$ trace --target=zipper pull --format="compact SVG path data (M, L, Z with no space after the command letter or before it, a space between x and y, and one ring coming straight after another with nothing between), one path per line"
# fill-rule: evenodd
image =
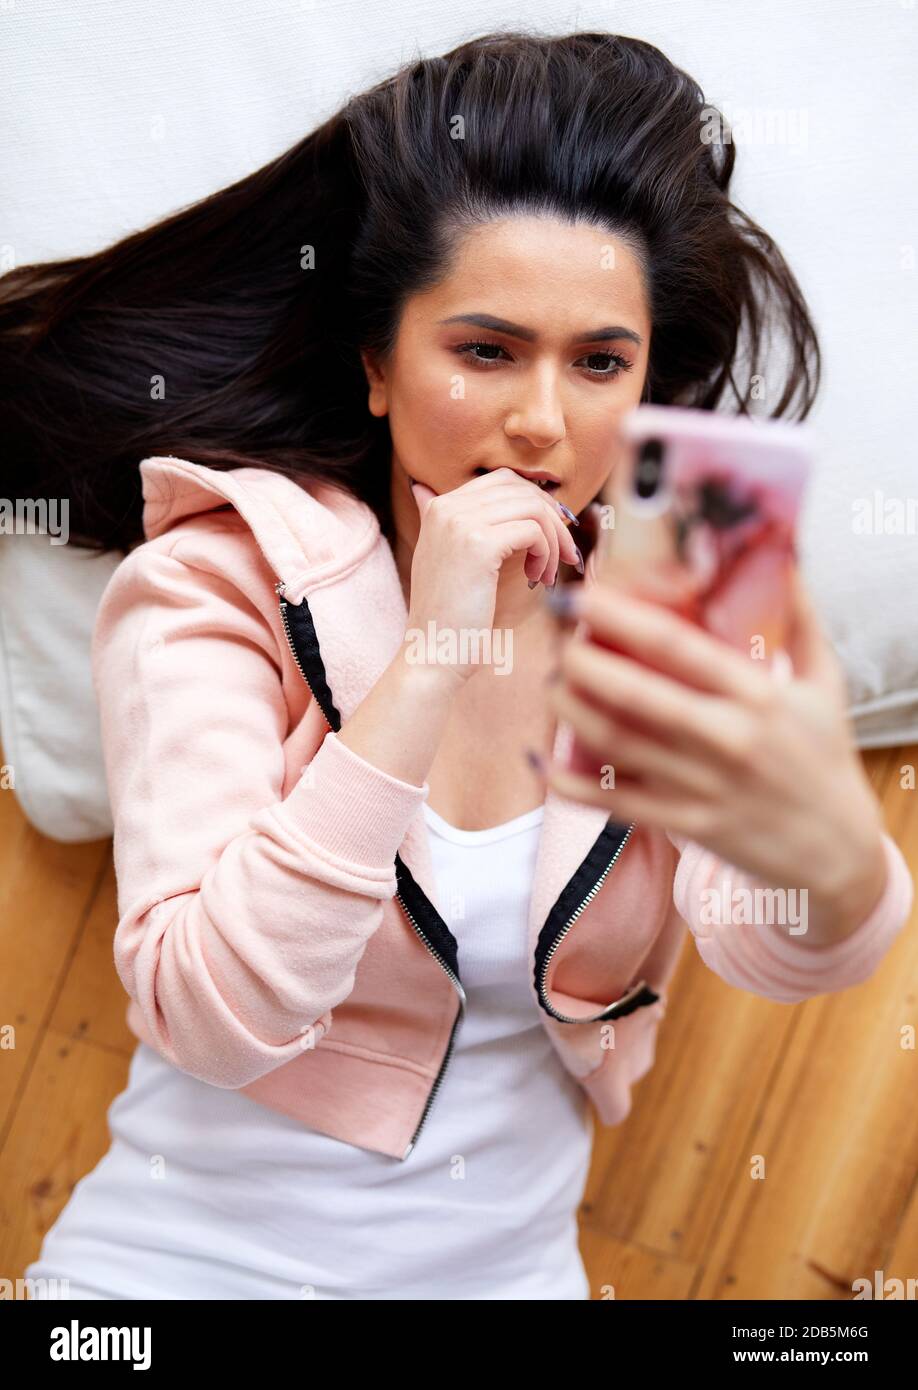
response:
M275 589L276 593L279 597L284 595L286 588L286 584L284 581L280 581L275 584Z

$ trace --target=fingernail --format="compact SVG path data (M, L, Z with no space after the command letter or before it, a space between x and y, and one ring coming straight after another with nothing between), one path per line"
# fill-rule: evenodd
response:
M557 499L553 499L561 512L566 518L574 524L579 524L579 519L577 515L562 502Z
M534 589L540 582L539 580L528 580L528 586L530 590Z
M525 751L525 756L531 767L542 775L546 772L546 764L544 758L533 749L527 748Z
M575 544L575 548L578 559L576 568L582 577L585 571L585 567L582 554L579 548Z

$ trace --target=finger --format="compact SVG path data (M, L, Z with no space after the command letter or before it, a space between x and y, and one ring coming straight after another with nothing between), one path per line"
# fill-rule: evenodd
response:
M523 496L530 508L526 514L539 515L543 513L530 510L533 504L544 510L545 516L550 523L557 538L559 549L564 554L566 563L577 566L580 558L578 548L568 529L569 520L561 506L551 494L543 491L535 484L520 477L508 468L501 468L471 481L456 491L457 500L461 494L468 494L472 489L472 483L486 484L487 488L479 488L478 492L486 492L489 498L506 497L517 499Z
M552 542L554 533L544 525L544 515L538 518L521 518L519 505L510 509L508 515L521 524L506 529L484 518L480 501L474 502L470 511L466 499L461 498L462 488L434 496L438 519L444 526L460 526L462 544L475 547L488 561L494 561L498 565L516 551L528 551L524 563L524 574L533 582L537 582L546 569L552 565Z
M740 708L735 702L700 693L640 665L626 656L617 655L579 637L568 640L561 653L559 662L563 677L602 707L609 707L613 716L629 722L636 719L641 731L678 747L689 748L710 757L732 761L745 755L746 746Z
M576 529L582 520L570 508L557 497L556 492L546 491L516 473L511 469L505 467L477 475L447 495L461 498L472 491L487 488L489 493L498 488L509 486L515 489L519 486L533 490L538 497L548 505L553 520L559 519L562 523L562 530L566 534L568 525ZM577 564L576 546L571 549L569 563Z
M550 544L544 529L537 521L525 518L511 520L488 528L488 542L498 554L498 558L506 559L512 552L528 551L524 564L524 572L529 580L537 581L551 564Z
M681 833L691 839L696 822L683 801L651 792L638 786L617 784L613 787L603 787L598 778L571 773L551 761L547 770L546 781L558 794L573 800L602 807L618 823L635 822L640 825Z
M568 536L568 525L575 525L578 520L566 505L559 502L554 493L542 489L536 484L522 477L509 468L503 467L475 477L455 491L457 496L468 494L476 488L489 494L500 494L518 495L521 488L526 495L530 493L547 506L553 522L560 522L559 535L563 538ZM571 563L575 563L572 544L570 551L572 556Z
M425 484L412 481L409 485L413 496L418 507L419 515L422 520L429 504L437 495L432 489Z
M497 526L507 522L529 519L542 528L549 550L549 558L539 573L533 572L529 577L547 584L552 582L559 569L561 545L560 529L564 529L560 520L539 496L523 495L516 493L493 494L487 501L475 502L474 520L490 526Z
M616 775L623 773L638 777L645 783L653 783L665 789L692 793L697 796L713 796L717 794L717 783L709 762L699 759L648 738L623 724L585 700L573 689L562 684L549 690L549 702L554 708L558 717L571 725L580 741L588 750L614 769Z
M593 634L658 671L672 676L698 689L740 701L753 700L768 680L767 673L730 646L679 615L659 605L601 584L594 584L578 592L574 600L576 612L588 625Z

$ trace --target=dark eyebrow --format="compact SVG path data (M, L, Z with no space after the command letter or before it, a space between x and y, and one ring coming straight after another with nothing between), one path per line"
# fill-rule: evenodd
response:
M519 338L528 342L537 342L538 334L532 330L485 313L454 315L438 322L442 325L464 323ZM632 330L620 325L603 327L577 334L571 339L571 343L585 343L603 341L611 339L625 339L639 346L643 343L641 336Z

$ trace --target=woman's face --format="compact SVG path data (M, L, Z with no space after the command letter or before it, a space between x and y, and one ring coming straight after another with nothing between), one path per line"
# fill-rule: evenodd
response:
M640 401L646 375L651 328L642 274L635 255L624 242L587 223L568 224L541 216L518 216L480 226L464 236L450 273L436 288L413 296L404 305L393 354L379 365L366 353L363 359L370 387L369 407L374 416L388 415L392 442L392 500L398 535L417 539L418 516L408 479L422 481L438 494L455 489L484 471L503 467L550 473L559 483L551 492L576 513L598 494L616 461L616 422L621 413Z

